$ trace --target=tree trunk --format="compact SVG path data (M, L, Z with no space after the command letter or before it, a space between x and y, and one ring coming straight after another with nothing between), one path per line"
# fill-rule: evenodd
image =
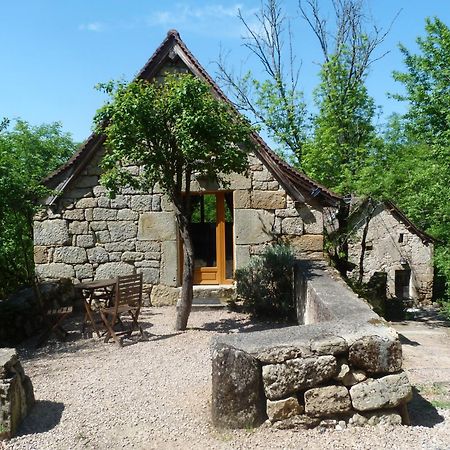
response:
M180 227L180 232L183 242L183 271L182 284L181 299L177 306L177 315L175 329L178 330L186 330L188 319L191 311L193 294L193 282L194 260L194 254L192 242L187 221L185 217L180 217L179 221Z

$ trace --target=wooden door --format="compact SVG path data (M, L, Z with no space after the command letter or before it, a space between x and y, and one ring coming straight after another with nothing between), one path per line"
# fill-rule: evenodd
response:
M234 263L233 258L233 215L232 192L216 192L196 195L192 195L193 213L191 223L192 236L194 249L194 284L208 285L227 284L232 283Z

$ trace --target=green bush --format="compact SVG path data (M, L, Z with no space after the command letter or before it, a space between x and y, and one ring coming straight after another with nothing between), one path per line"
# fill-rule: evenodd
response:
M237 290L238 298L242 299L244 310L256 318L269 318L279 320L292 320L295 316L293 285L293 264L295 259L290 246L283 244L277 244L266 248L260 256L253 257L247 267L236 270Z

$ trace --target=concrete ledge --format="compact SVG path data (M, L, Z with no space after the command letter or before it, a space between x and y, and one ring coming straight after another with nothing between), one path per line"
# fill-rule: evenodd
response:
M342 420L351 427L357 424L368 424L374 422L351 419L361 411L360 407L372 386L378 387L369 406L370 411L390 408L383 423L397 423L406 403L410 400L411 388L405 374L401 371L402 357L401 347L397 333L345 284L337 272L321 262L299 261L295 268L295 292L298 320L302 325L241 334L215 336L212 341L213 373L213 395L212 408L213 420L216 425L237 428L261 422L260 405L276 401L282 402L286 417L270 420L278 428L316 426L322 420L336 419L342 427ZM231 352L243 353L258 363L252 365L255 372L250 378L247 365L245 379L262 380L262 386L253 385L254 404L238 414L225 407L221 384L214 385L221 378L231 376L223 371L233 371L233 379L239 380L239 370L229 361L221 361L222 356ZM241 388L231 389L227 384L226 402L237 404ZM286 405L292 404L292 397L300 400L295 410L303 412L294 414ZM402 375L394 382L389 378L392 374ZM221 374L214 373L221 366ZM245 387L246 392L250 390L248 382Z

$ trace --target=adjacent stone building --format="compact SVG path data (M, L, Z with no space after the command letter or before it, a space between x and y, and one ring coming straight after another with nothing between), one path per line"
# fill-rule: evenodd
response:
M433 238L421 230L405 216L403 212L391 201L378 202L370 199L352 201L348 222L348 261L354 269L348 273L350 277L357 279L362 275L362 280L365 284L375 277L384 278L386 283L386 294L387 298L409 299L416 303L426 304L431 302L433 291Z
M156 296L173 299L180 282L181 246L172 205L157 185L151 192L141 192L126 187L113 200L108 197L106 189L98 183L101 172L100 163L104 153L104 136L93 133L67 163L47 178L46 185L57 193L45 200L45 208L35 217L34 234L36 271L40 279L69 278L78 281L107 278L138 272L143 273L145 283L159 286L153 290ZM257 254L269 243L282 239L290 242L299 256L320 259L323 253L323 211L338 206L340 197L298 172L277 156L255 132L252 136L255 146L254 153L248 155L248 173L230 175L223 185L202 179L195 180L192 189L194 193L195 222L193 226L196 267L194 282L198 284L232 284L234 269L245 266L252 255ZM227 98L189 51L176 31L170 31L166 38L137 76L148 81L162 76L167 71L191 72L209 84L214 95L227 102Z

